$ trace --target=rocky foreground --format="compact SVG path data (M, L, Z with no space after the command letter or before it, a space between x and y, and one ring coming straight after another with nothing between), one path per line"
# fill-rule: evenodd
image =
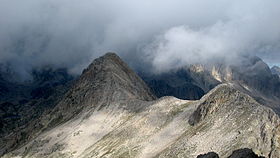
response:
M236 85L230 83L218 85L199 100L195 101L183 100L172 97L164 97L157 99L141 79L115 54L110 53L95 60L83 73L52 111L44 115L34 123L24 130L27 134L27 139L23 142L18 142L12 146L17 146L14 150L6 152L3 158L14 157L86 157L137 157L141 158L156 157L180 157L195 158L199 155L214 152L223 158L231 156L234 151L244 148L252 149L255 155L271 158L280 158L280 119L271 109L260 104L248 95L236 89ZM34 124L41 128L31 130Z

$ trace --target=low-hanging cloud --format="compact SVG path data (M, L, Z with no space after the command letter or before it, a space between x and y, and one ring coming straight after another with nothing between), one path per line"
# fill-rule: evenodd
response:
M224 0L205 1L201 0L144 0L140 1L132 0L105 0L101 1L95 0L27 0L23 1L15 0L0 0L0 63L8 65L22 76L28 76L31 69L47 66L58 68L66 66L71 73L79 73L95 58L110 50L116 52L135 68L142 67L143 62L154 67L157 71L164 71L187 63L204 62L220 57L226 57L231 60L237 56L250 54L257 55L271 63L278 63L280 59L280 21L276 19L280 14L280 0L252 0L244 1L238 0L231 2Z
M262 26L257 19L249 19L240 19L227 22L218 22L213 25L197 29L192 29L187 26L180 26L171 28L162 35L161 35L151 44L146 49L147 54L150 58L151 62L158 71L165 71L173 68L195 63L205 63L220 60L226 60L227 63L234 63L238 62L239 58L243 56L257 55L262 57L270 62L279 62L279 47L280 41L279 36L274 35L280 33L280 32L271 31L265 29L274 29L269 25ZM258 27L251 27L252 24L260 26Z

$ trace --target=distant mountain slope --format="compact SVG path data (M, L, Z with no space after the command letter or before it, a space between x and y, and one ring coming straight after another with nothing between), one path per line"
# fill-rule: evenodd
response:
M217 85L221 83L215 79L206 72L204 73L198 73L194 74L194 72L190 69L185 67L177 70L173 70L169 72L158 74L146 74L144 73L140 74L141 76L147 84L158 97L167 96L174 96L181 99L195 100L199 99L206 93Z
M23 129L27 128L29 123L38 119L45 112L52 108L58 103L62 96L66 93L73 78L72 76L67 73L66 69L60 69L54 70L47 68L46 69L34 70L32 74L34 80L30 81L22 82L8 81L6 76L0 79L0 87L5 87L3 94L0 95L0 149L1 147L0 154L6 150L14 148L16 144L26 139L27 135Z
M66 69L55 69L50 68L34 69L31 74L31 78L29 80L23 81L18 81L12 78L17 78L17 76L7 68L9 70L3 70L2 72L0 67L0 103L5 102L10 102L14 104L22 103L35 98L46 97L51 94L55 87L67 84L68 82L73 80L74 78L72 75L68 74Z
M150 75L140 74L146 82L151 88L157 96L163 96L168 95L177 97L183 99L198 99L208 92L217 85L223 83L234 83L235 87L241 91L248 94L256 99L260 103L272 108L280 115L280 78L277 76L271 73L271 71L267 64L263 62L260 58L256 57L244 57L240 59L238 64L217 63L207 64L208 65L198 64L190 65L161 74L157 75Z
M97 59L85 70L81 76L51 112L45 115L38 121L41 128L39 131L29 128L25 131L35 134L29 141L11 152L6 153L5 157L86 157L187 157L194 158L199 155L212 151L217 153L222 157L227 157L234 151L241 148L251 148L256 154L270 158L279 158L280 152L280 119L272 110L260 104L248 95L236 89L236 84L222 84L216 87L197 101L180 100L173 97L164 97L156 100L145 83L114 54L110 53Z
M280 67L276 66L273 66L271 69L272 73L278 75L280 78Z

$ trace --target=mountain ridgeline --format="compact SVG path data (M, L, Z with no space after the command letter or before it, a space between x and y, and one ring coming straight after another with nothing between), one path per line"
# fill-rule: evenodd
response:
M197 65L187 66L181 69L158 75L141 75L145 82L114 53L108 53L103 56L94 60L74 81L67 78L65 84L60 84L65 90L59 94L60 87L49 92L56 96L52 102L44 102L44 107L49 107L42 110L38 117L33 118L28 122L23 123L14 130L5 130L0 140L0 152L3 158L19 157L30 158L45 157L85 158L94 157L135 157L143 158L156 157L160 158L181 157L193 158L205 156L240 158L245 155L252 155L256 157L280 158L280 119L276 113L278 109L277 102L279 98L279 77L272 74L269 68L258 58L247 59L246 71L239 66L221 64L217 65ZM35 92L35 97L28 98L26 103L22 103L22 107L33 101L44 97L46 93ZM158 96L165 96L157 99L153 92ZM36 110L41 102L32 109ZM172 96L179 96L180 100ZM0 84L5 81L0 79ZM187 98L192 100L181 100ZM42 81L39 85L44 85Z
M270 70L269 66L257 57L241 57L239 64L230 64L219 62L220 63L186 65L186 66L163 73L155 75L156 74L150 74L140 73L140 74L152 90L158 97L166 96L167 95L174 96L181 99L195 100L200 98L216 86L223 83L231 83L239 90L249 95L255 99L260 103L270 107L277 113L280 114L280 78L277 74L277 67L275 67Z

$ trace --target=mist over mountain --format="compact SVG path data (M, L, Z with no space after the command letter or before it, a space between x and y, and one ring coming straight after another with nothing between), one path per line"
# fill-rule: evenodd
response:
M0 0L0 158L7 158L112 158L168 158L173 157L202 158L206 157L219 158L247 158L251 157L280 158L280 67L280 20L280 0L237 0L233 1L223 0L143 0L139 1L133 0L26 0L22 1L10 0Z
M271 70L267 64L257 57L245 57L241 58L238 64L234 63L227 63L224 61L215 62L204 64L202 63L198 64L186 65L179 68L175 68L167 72L156 74L139 73L147 84L158 97L169 96L174 96L181 99L194 100L199 99L219 84L228 83L235 85L235 88L253 97L256 101L273 109L276 113L280 114L280 77Z
M155 72L162 72L188 64L221 60L234 63L239 56L256 55L268 62L279 63L280 23L276 18L280 13L278 1L274 0L269 1L251 0L245 2L240 0L229 2L225 0L216 0L209 2L198 0L168 0L163 2L158 0L131 1L127 0L114 1L110 0L99 1L95 0L84 0L79 2L72 0L29 0L17 2L8 0L2 0L0 7L0 63L10 68L24 79L30 79L32 70L43 67L66 68L73 74L78 74L95 58L108 51L119 52L122 58L136 70L151 68Z

